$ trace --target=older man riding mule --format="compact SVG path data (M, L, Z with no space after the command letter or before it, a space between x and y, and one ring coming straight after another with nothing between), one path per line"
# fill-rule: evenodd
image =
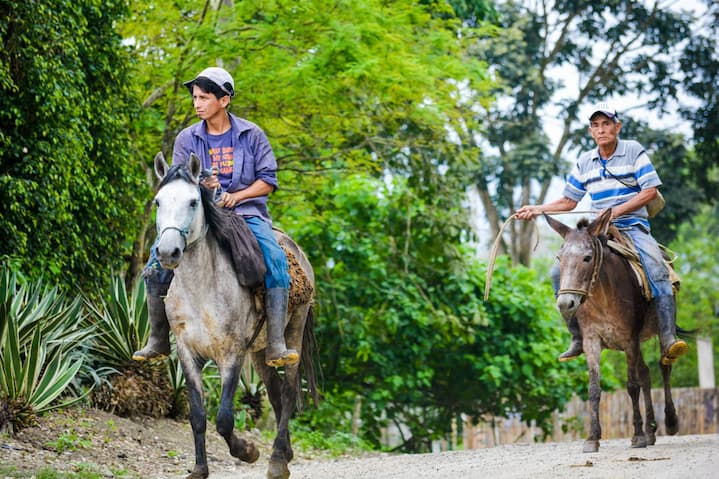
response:
M516 218L530 220L542 213L554 213L571 211L588 192L592 201L592 210L599 212L611 209L611 221L620 230L629 237L638 253L649 283L654 305L658 316L662 364L671 364L688 350L687 343L676 337L676 305L669 273L658 244L650 232L648 206L658 198L658 187L662 184L645 149L636 141L618 139L622 126L615 108L606 102L601 102L593 107L589 116L589 131L598 148L583 153L574 166L565 186L562 198L542 205L525 205L516 212ZM574 359L583 353L582 332L575 316L565 318L567 326L572 335L572 341L569 349L559 357L560 362ZM556 263L551 273L555 294L559 287L559 267Z

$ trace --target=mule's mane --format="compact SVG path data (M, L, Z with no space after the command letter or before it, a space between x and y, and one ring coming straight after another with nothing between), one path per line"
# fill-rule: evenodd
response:
M583 229L588 227L589 225L589 220L586 218L582 218L578 221L577 225L577 229Z

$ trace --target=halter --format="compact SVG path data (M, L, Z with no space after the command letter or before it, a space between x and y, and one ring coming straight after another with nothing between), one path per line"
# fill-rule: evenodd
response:
M592 288L598 277L603 260L603 248L601 242L598 237L592 235L592 243L594 255L594 258L592 274L590 280L586 289L575 289L569 288L563 289L559 289L557 294L577 294L582 296L582 303L589 296L589 292Z
M182 227L172 226L168 226L162 229L158 234L158 238L161 238L164 233L169 230L177 230L185 243L185 247L183 248L183 252L190 249L195 246L198 242L202 240L208 231L209 225L205 224L202 232L200 236L188 244L187 241L187 236L189 233L189 229L194 219L199 203L193 208L193 209L188 221L186 225ZM201 197L201 192L198 185L198 193L200 193L200 199Z

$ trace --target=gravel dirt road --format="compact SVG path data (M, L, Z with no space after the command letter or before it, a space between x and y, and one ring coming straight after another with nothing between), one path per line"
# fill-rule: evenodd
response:
M296 449L296 458L290 465L291 479L497 479L514 478L545 479L620 478L643 479L719 479L719 434L701 435L657 436L657 445L642 449L630 449L630 439L602 440L599 453L582 454L582 441L525 445L511 445L485 449L418 455L369 454L363 457L346 457L335 459ZM137 479L184 479L194 460L192 434L188 422L163 419L128 420L99 410L72 409L43 416L36 427L26 429L14 436L0 433L0 471L15 468L19 471L37 471L46 466L69 474L90 466L102 477L117 477ZM262 454L255 464L238 464L228 451L225 443L210 425L207 436L207 448L211 479L265 479L271 443L256 432L241 435L258 445ZM0 479L33 478L32 474L6 473Z
M359 459L328 461L309 461L300 459L290 464L291 479L414 479L419 478L444 479L503 478L558 479L605 478L700 479L719 478L719 435L687 435L674 437L658 436L656 445L642 449L630 449L628 439L603 440L598 453L588 454L582 453L582 441L528 445L513 445L477 450L415 455L380 455ZM210 479L265 479L267 457L262 457L255 465L236 465L229 470L211 470Z

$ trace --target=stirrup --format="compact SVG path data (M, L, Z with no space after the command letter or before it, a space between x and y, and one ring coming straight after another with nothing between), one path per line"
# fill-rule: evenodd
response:
M168 357L168 353L162 353L146 347L142 350L134 352L132 356L132 360L137 361L151 361L158 360L158 361L166 359ZM147 353L143 352L148 349Z
M576 342L572 341L570 348L559 356L558 359L559 362L566 362L577 358L583 353L583 349L580 342L579 347L574 347Z
M678 339L671 345L663 355L661 362L662 365L671 365L681 356L688 352L688 346L686 342L682 339Z

